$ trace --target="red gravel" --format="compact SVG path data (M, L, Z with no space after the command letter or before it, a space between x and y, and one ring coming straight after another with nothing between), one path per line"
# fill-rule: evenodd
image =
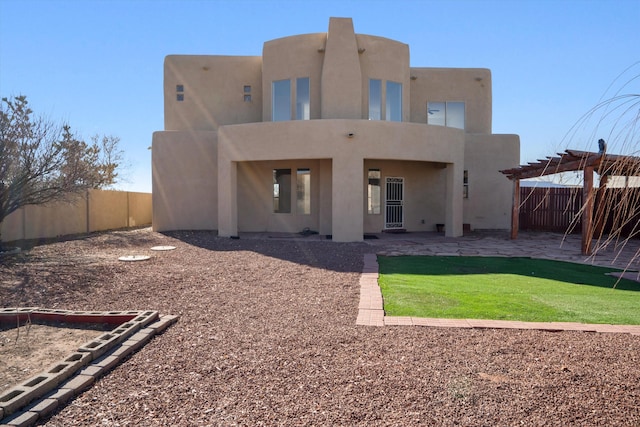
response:
M90 238L43 245L15 257L4 257L0 266L0 305L90 310L150 309L181 316L178 323L156 338L47 421L47 425L179 426L230 425L445 425L484 426L543 425L640 425L640 337L626 334L456 329L417 327L356 327L359 292L358 280L364 254L373 250L365 243L343 244L326 241L224 239L205 232L154 233L147 229L94 235ZM151 254L151 261L131 263L117 262L118 255ZM148 251L154 245L174 245L178 249L167 252Z

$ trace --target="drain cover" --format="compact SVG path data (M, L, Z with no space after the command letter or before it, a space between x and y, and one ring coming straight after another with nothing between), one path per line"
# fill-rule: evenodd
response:
M157 251L167 251L176 249L176 247L174 246L155 246L150 248L152 249L150 250Z
M128 256L124 256L117 258L121 261L133 262L134 261L140 261L149 260L151 256L141 255L132 255Z

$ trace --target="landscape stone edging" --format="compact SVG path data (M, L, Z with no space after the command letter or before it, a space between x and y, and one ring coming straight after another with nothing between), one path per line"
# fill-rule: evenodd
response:
M159 315L157 311L112 311L108 312L53 310L30 307L32 308L0 308L0 323L33 321L63 321L81 323L94 323L121 324L110 332L103 333L95 339L81 345L78 350L40 373L3 392L0 396L0 426L13 426L28 427L50 416L55 410L93 385L96 379L104 375L122 361L127 356L143 347L155 335L161 333L178 320L178 315Z

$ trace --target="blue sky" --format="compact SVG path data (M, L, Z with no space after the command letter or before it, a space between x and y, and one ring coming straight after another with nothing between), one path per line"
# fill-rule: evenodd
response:
M478 0L427 1L407 0L383 1L272 1L134 0L88 1L0 0L0 96L27 95L33 109L55 121L67 121L84 139L96 134L119 136L129 164L125 180L116 188L133 191L151 191L151 133L163 129L163 58L170 54L260 55L264 41L296 34L327 32L329 17L353 17L355 32L382 36L409 44L412 67L479 67L493 70L493 133L518 133L521 138L521 162L531 161L567 148L597 150L597 138L609 131L602 125L594 139L593 130L564 137L580 117L605 97L610 96L631 77L640 75L640 0L583 1L555 0L490 1ZM623 91L640 93L638 78ZM632 66L619 80L615 78Z

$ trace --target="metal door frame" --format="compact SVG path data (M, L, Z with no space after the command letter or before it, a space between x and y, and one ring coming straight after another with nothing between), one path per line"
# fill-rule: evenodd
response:
M385 177L385 217L384 224L385 230L401 229L404 228L404 177Z

